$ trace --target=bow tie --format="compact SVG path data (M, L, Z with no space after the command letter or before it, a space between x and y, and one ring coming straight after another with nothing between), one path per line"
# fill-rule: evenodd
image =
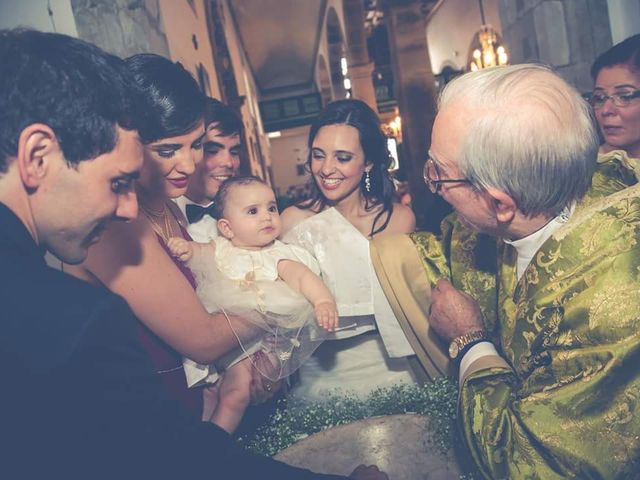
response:
M213 203L206 207L194 204L186 204L186 214L189 224L195 223L201 220L205 215L208 215L215 219L214 212L214 205Z

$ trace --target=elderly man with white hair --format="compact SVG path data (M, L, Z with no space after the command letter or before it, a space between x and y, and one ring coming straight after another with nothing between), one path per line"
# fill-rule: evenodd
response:
M640 469L640 259L640 186L620 155L597 158L598 139L589 107L577 92L548 68L536 65L519 65L472 72L453 81L442 93L424 174L428 186L452 205L456 212L445 220L441 237L424 232L373 241L372 255L379 278L410 341L426 366L446 371L441 352L448 346L451 371L458 371L460 387L459 416L463 435L475 463L486 478L636 478Z

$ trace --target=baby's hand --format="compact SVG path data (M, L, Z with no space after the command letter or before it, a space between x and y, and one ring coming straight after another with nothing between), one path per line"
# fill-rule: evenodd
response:
M317 323L328 331L334 331L338 324L338 316L337 307L334 301L330 300L324 300L315 305L315 312Z
M176 258L184 262L188 261L192 258L193 254L193 248L189 241L179 237L172 237L167 241L167 246L172 255Z

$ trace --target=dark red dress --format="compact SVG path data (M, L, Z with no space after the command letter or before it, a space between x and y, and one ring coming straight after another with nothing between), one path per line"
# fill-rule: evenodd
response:
M169 396L175 399L196 417L200 420L202 413L202 387L188 388L182 363L182 356L157 336L141 322L139 322L140 339L142 344L149 355L156 370ZM163 238L156 234L160 244L195 290L196 284L194 275L184 263L172 257ZM180 228L183 236L187 240L192 240L182 225Z

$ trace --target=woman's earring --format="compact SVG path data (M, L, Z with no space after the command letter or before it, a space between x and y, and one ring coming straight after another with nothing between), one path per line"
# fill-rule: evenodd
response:
M365 174L365 188L366 192L371 192L371 180L369 171L366 171Z

